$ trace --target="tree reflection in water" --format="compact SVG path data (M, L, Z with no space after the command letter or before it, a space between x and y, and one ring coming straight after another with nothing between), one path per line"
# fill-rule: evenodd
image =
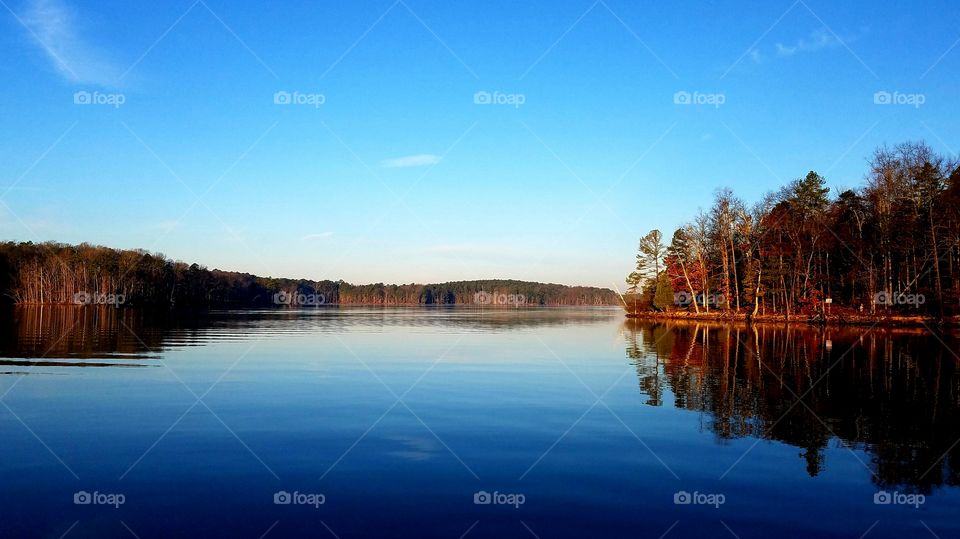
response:
M933 334L925 329L829 329L806 327L723 325L681 322L653 323L628 320L623 324L627 356L636 368L640 389L650 406L664 406L664 399L672 399L675 408L703 413L705 428L715 434L718 442L745 437L779 441L800 448L809 475L816 476L825 468L824 451L832 442L865 453L864 464L872 471L874 483L883 488L893 487L925 494L938 487L960 483L957 470L960 459L960 377L956 335Z

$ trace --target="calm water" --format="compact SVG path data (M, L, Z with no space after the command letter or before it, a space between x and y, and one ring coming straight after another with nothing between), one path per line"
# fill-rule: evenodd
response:
M348 309L230 312L174 320L106 309L19 310L0 325L0 444L0 533L5 537L542 537L960 537L960 364L957 335L912 331L820 331L625 322L618 310Z

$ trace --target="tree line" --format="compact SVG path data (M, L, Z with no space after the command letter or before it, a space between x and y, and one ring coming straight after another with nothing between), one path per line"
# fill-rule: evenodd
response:
M224 307L317 306L336 304L406 305L413 304L472 304L492 306L557 305L614 305L621 301L612 290L593 287L577 287L512 280L485 280L424 284L391 285L381 283L356 285L341 281L263 277L247 273L224 271L172 260L162 255L140 250L122 250L86 244L72 245L58 243L0 242L0 290L5 301L20 304L99 304L131 306Z
M938 154L923 142L908 142L874 150L863 185L831 194L824 177L813 170L750 206L727 188L717 190L711 207L698 213L675 230L668 241L658 229L641 238L634 271L626 278L639 309L742 313L749 317L759 314L786 316L828 314L920 313L942 317L960 312L960 167L957 159Z

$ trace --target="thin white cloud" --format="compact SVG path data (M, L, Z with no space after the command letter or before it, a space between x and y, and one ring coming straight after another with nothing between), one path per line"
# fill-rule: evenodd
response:
M333 232L328 231L326 232L318 233L306 235L301 238L301 241L309 241L321 239L325 239L333 236Z
M421 250L424 255L455 260L486 261L492 263L498 263L522 261L539 260L541 253L537 252L522 250L513 247L489 245L463 244L445 244L429 246Z
M167 233L169 233L176 229L180 227L181 222L177 220L166 220L155 224L154 228L158 229Z
M381 162L381 167L386 168L400 168L415 167L433 165L437 163L441 160L441 157L430 154L419 154L390 159L385 160Z
M821 28L812 32L808 37L801 39L790 45L785 45L782 43L776 43L776 54L782 57L786 57L795 55L799 53L813 52L842 46L846 43L850 43L859 38L859 34L847 37L841 38L825 28Z
M103 86L113 86L121 73L116 64L107 57L104 53L82 36L76 22L75 12L61 0L28 0L21 22L28 28L31 39L42 49L57 72L70 82Z

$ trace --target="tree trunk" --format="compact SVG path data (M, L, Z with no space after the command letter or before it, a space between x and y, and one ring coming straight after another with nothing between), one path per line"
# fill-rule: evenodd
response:
M696 296L691 283L684 263L681 257L677 257L682 269L685 281L690 292L693 297L693 302L696 314L699 314L699 306L697 305Z
M755 317L759 309L759 301L760 287L762 271L762 266L758 270L757 282L754 294L754 306L751 318Z
M940 263L939 256L936 233L936 228L933 222L933 213L931 210L930 215L930 229L934 261L935 285L935 290L937 295L940 321L944 319L943 293L942 294L941 282Z

